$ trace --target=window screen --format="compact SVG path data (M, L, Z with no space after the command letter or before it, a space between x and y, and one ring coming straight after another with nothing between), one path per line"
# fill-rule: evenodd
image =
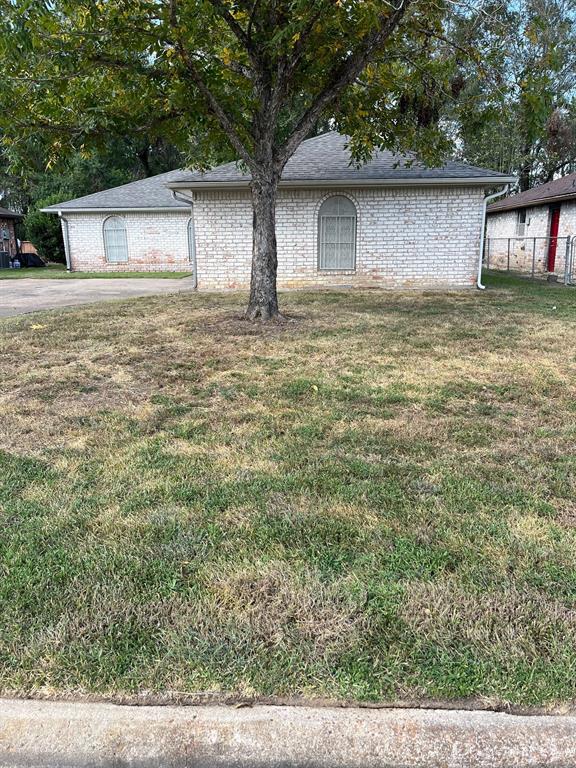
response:
M517 221L516 232L517 236L522 237L525 235L526 225L526 216L527 212L525 208L518 211L517 217Z
M318 267L322 270L351 270L355 268L356 245L356 229L357 215L355 205L346 196L334 196L325 200L320 207L318 224L319 240Z
M105 220L103 229L106 260L111 263L128 262L128 252L126 230L125 222L119 217L113 216Z

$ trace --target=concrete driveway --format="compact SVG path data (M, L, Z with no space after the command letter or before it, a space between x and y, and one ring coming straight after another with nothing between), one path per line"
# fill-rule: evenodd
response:
M193 290L193 278L172 279L168 278L105 278L83 279L40 279L28 278L22 279L0 280L0 317L7 317L42 310L66 307L115 299L173 293Z

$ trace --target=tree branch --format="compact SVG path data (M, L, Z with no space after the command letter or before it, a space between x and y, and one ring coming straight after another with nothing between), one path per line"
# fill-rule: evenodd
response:
M293 51L286 68L285 75L288 85L292 75L301 59L305 51L305 46L309 38L313 31L314 27L321 17L323 10L321 6L312 16L309 20L308 23L300 35L294 46Z
M222 0L209 0L210 3L224 20L240 43L242 43L248 50L249 42L248 35L231 13Z
M315 123L326 108L338 95L344 88L354 82L369 61L371 56L393 33L414 0L401 0L400 5L392 11L391 15L382 15L378 25L363 38L355 50L350 53L348 57L334 68L328 78L325 86L298 122L278 156L278 162L282 167L309 133Z
M305 47L316 23L320 19L322 12L321 6L311 17L294 46L291 57L282 57L278 65L276 86L273 91L272 98L271 112L273 119L276 119L280 111L282 101L285 95L289 90L294 73L305 51Z
M255 17L256 11L260 0L254 0L250 14L247 29L247 37L251 42L252 36L252 31L254 24Z
M203 97L209 110L219 122L221 127L226 134L231 144L241 158L253 172L255 164L251 155L234 126L233 120L206 83L190 54L180 39L176 38L175 47L193 82ZM177 0L171 0L171 7L170 24L177 35ZM220 0L213 0L218 4Z
M462 53L468 58L472 58L472 54L471 49L467 49L442 35L436 33L430 30L423 27L419 27L418 30L419 32L429 38L435 39L446 44L455 50L457 50Z
M233 120L207 85L199 71L193 59L185 49L182 44L178 42L176 47L181 57L192 80L202 95L209 109L218 120L222 128L239 156L248 166L252 171L255 167L253 158L245 146L240 136L234 127Z
M222 0L209 0L210 3L226 23L239 42L243 45L249 56L255 71L262 74L262 63L259 58L256 50L252 42L251 38L234 17Z

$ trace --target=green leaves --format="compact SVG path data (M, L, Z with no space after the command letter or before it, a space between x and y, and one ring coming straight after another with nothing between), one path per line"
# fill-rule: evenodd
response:
M239 140L253 155L263 131L272 127L277 146L282 143L331 82L392 9L380 0L293 0L285 4L270 0L255 4L244 0L104 0L95 3L60 0L46 4L21 0L3 1L0 40L4 80L10 83L12 108L3 128L17 143L39 131L46 139L48 154L57 157L83 144L96 144L98 136L146 133L152 138L168 136L183 148L194 149L193 165L220 154L231 138L198 82L202 82L234 127ZM427 43L420 29L441 30L446 11L442 4L422 1L406 17L398 31L372 51L370 69L354 85L328 104L319 119L333 119L355 135L353 146L359 160L374 144L406 148L414 143L424 122L427 148L431 146L429 134L443 107L435 81L451 68L448 46Z
M500 3L498 11L488 15L474 34L475 43L483 56L483 78L480 82L469 74L467 87L460 106L456 111L465 158L473 162L520 174L522 189L551 179L556 172L568 172L576 156L574 142L570 140L568 126L574 123L574 104L573 84L576 71L576 10L572 0L525 0L520 3ZM566 142L550 141L550 120L563 122Z

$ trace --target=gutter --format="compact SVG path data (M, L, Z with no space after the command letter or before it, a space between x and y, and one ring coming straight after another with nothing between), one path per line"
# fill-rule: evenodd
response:
M68 226L68 221L62 214L62 210L58 210L58 214L61 224L63 235L67 272L71 272L70 251L69 235Z
M483 255L485 239L487 208L488 203L508 192L510 188L509 182L506 186L499 191L485 197L483 201L482 217L480 241L479 252L478 267L476 285L479 290L484 290L486 286L482 284L482 273Z
M58 214L59 216L62 212L73 213L103 213L112 214L120 212L128 213L133 212L139 213L146 212L168 212L183 211L185 208L173 206L166 206L162 207L114 207L104 208L100 207L84 208L65 208L51 207L40 209L40 212Z
M300 188L351 188L374 187L409 187L432 186L477 186L488 187L504 183L512 183L516 181L516 177L466 177L395 179L353 179L324 179L280 180L279 188L293 187ZM198 180L171 182L164 185L171 190L178 190L183 189L196 190L249 189L250 179L244 179L235 181L212 181Z
M195 232L194 220L193 199L180 192L180 193L175 190L170 190L175 201L188 203L190 206L190 215L192 223L193 233L193 253L191 254L191 260L193 268L193 289L197 289L198 282L196 253Z

